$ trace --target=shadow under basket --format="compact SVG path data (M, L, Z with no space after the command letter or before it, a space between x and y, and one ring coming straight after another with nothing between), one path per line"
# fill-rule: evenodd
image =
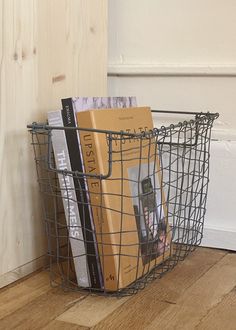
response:
M215 113L204 113L152 110L154 123L166 121L178 123L159 127L147 132L134 133L63 127L59 125L52 126L36 123L28 126L32 139L39 185L41 193L48 244L49 268L52 285L58 285L68 290L84 290L92 293L123 296L136 293L154 279L159 278L182 260L201 243L205 216L209 177L209 165L211 130L214 121L219 115ZM66 153L71 156L66 140L67 133L79 135L83 131L91 134L103 136L108 151L104 173L93 173L74 170L68 166L59 166L66 160L58 156ZM81 160L81 153L77 151L74 156ZM98 190L92 190L93 184ZM83 160L80 165L84 169Z

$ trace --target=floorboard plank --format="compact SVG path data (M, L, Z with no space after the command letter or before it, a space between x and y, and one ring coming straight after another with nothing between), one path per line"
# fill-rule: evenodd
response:
M159 313L170 308L184 292L188 288L192 285L212 267L227 254L227 252L218 250L199 248L185 259L185 260L168 273L164 275L162 279L157 280L150 284L143 290L133 297L107 317L107 318L94 327L94 329L145 329Z
M225 328L234 330L234 317L236 313L236 291L232 289L236 282L236 254L229 254L225 251L202 248L198 248L194 253L190 255L174 269L161 278L148 285L146 289L131 297L119 299L110 297L92 296L87 296L83 293L73 292L63 292L61 288L50 289L48 273L42 272L34 275L24 281L8 287L0 291L0 329L17 329L28 330L41 329L48 330L59 329L84 330L89 328L106 330L107 329L158 329L193 329L198 326L197 330L207 329L212 330Z
M12 313L0 320L0 329L8 329L6 330L17 329L28 330L41 329L69 308L79 300L84 298L83 294L78 292L65 292L60 288L54 288L44 294L33 300L31 302Z
M74 323L75 324L88 327L92 327L98 323L105 318L128 300L131 297L124 297L119 299L115 297L92 296L88 296L87 298L77 303L71 308L57 318L57 320Z
M40 272L25 280L20 282L17 284L1 290L0 293L0 319L7 316L31 301L45 293L51 289L49 279L49 274L46 272Z
M69 323L61 321L53 320L53 321L49 323L49 324L42 328L42 330L85 330L89 329L89 328L76 325L76 324Z
M157 329L157 327L161 329L171 330L173 329L186 330L195 329L200 321L209 311L221 301L223 297L231 291L236 285L236 254L227 254L206 273L182 294L176 302L176 304L171 306L156 317L147 329Z
M201 321L196 328L196 330L220 330L224 329L231 330L235 330L236 328L236 287L227 295L226 295L220 303L212 309L210 311Z

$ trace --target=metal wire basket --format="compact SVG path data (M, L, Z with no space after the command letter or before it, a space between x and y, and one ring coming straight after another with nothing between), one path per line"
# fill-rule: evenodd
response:
M94 225L92 213L94 209L88 182L92 178L79 170L58 169L53 152L52 139L54 132L70 130L86 131L82 128L68 128L35 123L27 126L31 134L35 157L37 173L42 199L48 244L49 268L52 285L59 285L66 289L79 290L87 290L94 293L123 296L133 294L153 280L160 277L182 260L201 243L206 207L209 177L209 164L211 131L214 120L218 117L218 113L205 113L153 110L153 116L167 114L171 119L179 115L183 117L190 116L192 119L165 126L147 133L134 134L121 132L90 130L104 135L107 141L108 171L106 175L100 173L94 176L100 185L97 208L101 211L101 218L105 211L114 212L112 221L116 221L116 231L112 233ZM124 169L130 159L127 155L133 150L124 147L126 140L135 138L139 148L136 152L137 161L136 171L128 175L124 175ZM113 209L104 202L105 198L112 197L112 192L103 191L104 182L109 182L122 186L116 196L119 200L120 209ZM83 259L87 268L80 271L90 273L90 280L83 285L77 279ZM73 222L73 209L76 203L79 210L80 224ZM108 273L106 269L111 258L116 266L113 274ZM112 170L118 163L121 175L116 177ZM75 245L84 244L84 252L76 252ZM127 212L126 205L132 201L134 212ZM129 184L130 189L128 194L122 188L125 182ZM122 281L122 272L129 277L128 281ZM113 287L104 284L107 280L113 281ZM74 229L80 230L80 236L73 235ZM70 179L74 182L73 188L68 184ZM114 143L119 144L120 148L114 148ZM107 239L114 234L115 240ZM96 270L91 267L95 260ZM95 270L98 276L93 282L92 277L96 277ZM150 151L155 150L154 154L150 155ZM145 153L144 148L150 150ZM65 213L67 207L67 218Z

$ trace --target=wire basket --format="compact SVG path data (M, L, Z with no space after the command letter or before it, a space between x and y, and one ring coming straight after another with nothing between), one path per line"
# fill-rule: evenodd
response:
M202 242L209 177L209 166L211 129L218 114L152 110L154 116L166 114L172 118L180 115L184 117L189 116L194 119L187 120L138 134L77 128L59 127L34 123L29 126L34 150L37 173L42 199L48 244L49 265L51 285L61 285L64 289L85 290L95 293L123 296L133 294L153 280L160 277L182 260ZM61 170L55 163L52 141L55 132L65 132L66 130L87 131L103 134L107 142L108 172L96 174L92 177L87 173L65 169ZM104 211L110 212L111 218L106 221L113 221L115 230L111 231L104 227L102 223L99 228L93 222L93 214L96 208L100 213L103 222ZM126 142L135 139L137 165L134 171L125 174L125 168L130 160L129 156L133 150ZM100 188L96 206L88 182L96 178ZM120 187L116 194L103 189L105 183L113 184ZM116 198L119 202L119 208L114 208L106 203L107 198ZM87 283L78 281L79 274L84 273L89 274ZM75 222L74 206L79 209L80 223ZM120 167L120 176L114 174L115 165ZM110 262L114 264L113 273L109 270ZM123 187L129 184L129 194ZM84 250L75 250L83 244ZM74 235L75 230L80 231L80 235ZM127 205L133 205L132 212ZM69 185L72 179L74 186Z

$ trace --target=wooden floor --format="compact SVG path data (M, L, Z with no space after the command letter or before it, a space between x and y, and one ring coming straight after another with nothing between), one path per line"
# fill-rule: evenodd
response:
M65 293L59 288L51 288L49 284L48 273L40 272L14 285L0 290L0 329L22 329L26 330L37 329L91 329L174 329L189 330L193 329L236 330L236 254L214 249L199 248L175 268L164 276L161 280L157 280L136 295L119 299L93 296L73 292Z

